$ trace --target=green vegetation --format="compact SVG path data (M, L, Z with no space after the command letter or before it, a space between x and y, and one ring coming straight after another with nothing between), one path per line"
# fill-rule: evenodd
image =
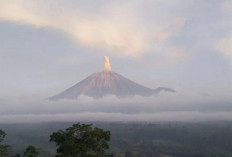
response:
M23 157L38 157L38 153L39 154L37 150L34 146L30 145L26 148L26 149L24 153Z
M8 155L9 151L9 146L5 145L2 144L3 140L5 139L6 133L2 130L0 130L0 157L6 157Z
M78 124L73 124L72 127L67 128L65 131L61 130L55 132L50 135L50 142L55 142L58 147L56 151L56 153L55 157L110 157L114 156L112 154L108 155L107 156L106 152L109 148L109 144L108 143L110 140L110 135L111 137L110 131L104 131L103 129L95 127L93 129L92 124L84 124L76 123ZM28 145L23 154L23 157L48 157L55 156L48 153L44 153L44 150L39 149L41 153L37 150L35 146L31 145ZM6 134L4 131L0 130L0 157L8 157L9 151L9 146L6 145L2 145L2 143L5 138ZM16 154L18 155L12 156L15 157L21 157L20 153Z
M79 124L74 124L73 126L66 129L65 131L61 130L52 134L50 137L50 141L54 141L58 147L57 149L57 153L56 157L78 157L76 156L85 157L109 157L113 155L107 155L105 154L107 149L109 149L108 141L110 140L110 131L104 131L101 129L96 127L94 128L93 129L91 124L83 124L77 123Z
M109 145L111 149L105 152L108 153L113 153L115 157L232 157L232 122L198 123L112 123L94 122L92 128L93 131L95 126L104 130L110 130L111 134ZM55 155L62 155L55 151L61 147L54 141L57 137L53 140L54 142L49 142L50 136L60 131L59 129L63 129L61 136L68 134L67 128L73 128L72 123L38 123L36 124L0 124L0 128L4 129L7 133L7 138L5 138L4 142L10 145L12 151L9 156L12 156L18 153L22 155L27 146L31 144L36 146L39 154L38 157L55 157ZM75 139L73 137L68 135L69 136L71 141Z

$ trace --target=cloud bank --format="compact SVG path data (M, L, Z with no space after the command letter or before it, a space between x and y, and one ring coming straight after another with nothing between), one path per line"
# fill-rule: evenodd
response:
M119 99L113 96L108 96L101 99L93 99L88 97L82 96L76 101L70 100L64 100L55 102L35 97L19 99L1 100L0 121L1 123L10 122L30 122L53 121L73 121L77 120L106 121L146 121L150 122L157 121L195 121L218 120L232 120L232 114L231 99L227 98L223 98L223 100L209 96L180 94L166 94L168 93L152 97L136 97L128 99Z

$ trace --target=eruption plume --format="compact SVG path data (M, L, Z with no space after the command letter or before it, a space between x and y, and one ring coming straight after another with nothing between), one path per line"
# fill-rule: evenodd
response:
M109 59L107 56L104 56L105 61L104 66L104 71L111 71L111 67Z

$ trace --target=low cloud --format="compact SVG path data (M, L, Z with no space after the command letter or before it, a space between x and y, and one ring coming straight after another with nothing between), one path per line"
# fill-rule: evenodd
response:
M141 113L139 114L125 114L119 113L91 112L78 113L64 114L53 114L55 115L47 114L40 114L34 115L36 114L18 115L10 115L0 116L0 123L18 123L22 122L26 123L31 122L56 122L61 121L59 122L81 121L99 121L112 122L116 121L125 122L177 122L175 121L182 122L190 122L209 121L232 120L232 112L217 112L203 113L204 112L187 111L183 112L179 111L181 112L163 112L148 114Z
M0 121L1 123L8 122L28 122L51 121L69 121L82 120L105 121L193 121L216 120L232 120L232 116L227 116L232 112L232 108L230 104L231 100L229 99L219 99L210 97L204 97L201 95L169 94L165 93L158 96L143 98L145 97L136 97L128 99L119 99L113 96L108 96L101 99L93 99L88 97L82 96L76 101L70 100L63 100L54 102L39 98L27 98L19 99L1 100Z

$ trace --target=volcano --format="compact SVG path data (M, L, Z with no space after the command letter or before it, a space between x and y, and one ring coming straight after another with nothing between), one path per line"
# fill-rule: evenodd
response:
M107 95L114 95L119 98L123 98L136 96L137 95L146 97L159 94L161 92L168 92L175 93L176 91L170 88L162 87L161 87L154 89L149 88L132 81L115 72L112 71L110 65L109 58L105 56L105 59L104 70L101 72L94 73L80 82L71 87L64 91L59 94L49 98L49 100L71 99L76 99L81 95L83 95L95 98L99 98L103 97Z

